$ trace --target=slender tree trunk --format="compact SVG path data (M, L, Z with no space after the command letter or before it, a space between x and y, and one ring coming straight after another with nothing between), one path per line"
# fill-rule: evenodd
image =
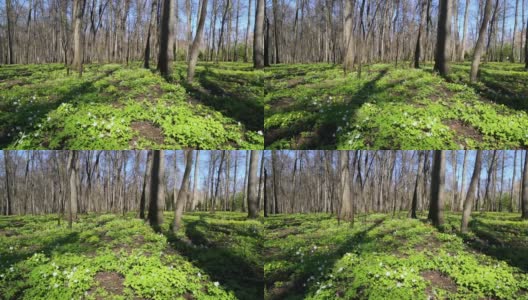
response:
M6 4L7 24L7 28L8 50L8 60L9 64L13 64L15 63L13 47L14 42L13 41L13 15L12 0L6 0Z
M159 0L152 0L152 3L150 17L147 33L146 45L145 49L144 58L144 68L149 69L150 67L149 60L150 62L151 48L151 36L155 26L157 7L157 1Z
M514 18L514 24L512 42L512 49L510 61L513 63L515 63L516 59L515 57L516 53L516 49L515 47L516 43L517 27L517 18L518 14L519 0L516 0Z
M179 190L175 205L175 215L174 220L172 225L172 229L173 233L177 233L181 225L181 220L187 197L190 177L190 173L193 165L193 150L188 150L190 151L185 151L186 161L184 173L180 189Z
M72 225L75 220L76 222L77 216L77 184L77 151L70 149L68 159L69 176L70 192L70 199L68 209L68 219L69 223L68 224L70 229L72 229Z
M525 151L525 155L523 172L522 183L522 200L521 205L522 215L522 219L528 219L528 151Z
M485 4L483 20L480 28L479 33L478 39L475 47L474 56L472 62L470 80L473 84L477 79L478 71L480 63L482 52L484 47L485 37L489 20L491 14L492 2L491 0L486 0L486 4Z
M249 60L249 33L251 22L251 16L252 4L254 0L248 0L248 14L246 32L245 41L244 58L244 62L248 62Z
M263 199L264 217L268 217L268 205L267 188L267 171L265 167L264 169L264 184L263 195Z
M340 179L341 199L341 207L339 217L339 219L353 224L354 220L354 211L351 197L350 176L349 165L349 161L350 151L340 151L339 154Z
M417 212L418 207L418 203L421 202L419 198L420 198L421 193L419 190L421 179L421 177L423 173L423 164L422 162L424 159L425 154L424 151L419 151L418 166L417 174L416 177L414 190L411 207L410 217L416 219L417 217L416 210Z
M203 0L200 12L200 15L196 32L195 38L192 44L190 52L188 65L187 76L187 82L191 84L194 78L195 68L199 53L199 49L202 42L203 36L203 31L207 14L208 0Z
M196 151L196 158L194 169L193 184L192 199L191 204L192 202L191 209L194 210L197 204L197 197L196 192L197 194L197 189L199 170L199 157L200 151Z
M426 18L427 0L422 0L421 11L421 15L420 22L417 39L416 44L414 59L414 68L419 68L420 66L421 49L422 39L422 33L424 29L426 20Z
M272 1L272 5L274 24L274 32L275 44L274 42L275 48L275 62L276 64L280 64L280 49L281 37L280 35L281 31L279 27L280 26L280 22L278 0L274 0Z
M353 69L354 61L354 55L353 32L353 10L355 5L355 1L349 0L345 0L344 21L343 37L344 47L344 52L343 67L345 75Z
M259 151L251 150L250 155L250 160L248 180L248 218L253 219L258 217L258 201L257 190L259 178L258 179L258 175Z
M459 59L460 61L464 61L466 49L467 41L468 20L469 9L471 1L472 0L466 0L465 10L464 15L463 34L463 35L461 43L461 49Z
M468 228L468 224L472 209L473 203L478 196L477 192L477 188L479 179L479 175L481 171L482 157L482 150L478 150L476 155L475 162L474 170L471 179L468 191L466 198L464 202L463 212L461 226L461 232L466 233Z
M9 150L4 150L3 154L4 156L5 179L6 197L6 201L5 215L12 215L12 202L10 184L10 176L11 178L10 169L10 164L9 162L10 158L10 154Z

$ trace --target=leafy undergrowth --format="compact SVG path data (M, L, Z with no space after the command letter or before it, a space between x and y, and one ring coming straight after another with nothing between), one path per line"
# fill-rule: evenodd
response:
M522 64L483 64L479 84L468 84L469 64L453 64L453 72L449 82L432 72L432 66L428 65L421 70L384 64L365 66L360 80L355 71L345 77L340 67L326 64L298 65L279 65L268 69L264 115L265 147L271 149L291 148L302 149L480 149L524 148L528 146L528 89L527 85L528 73L522 71Z
M247 118L262 118L263 112L262 104L253 99L246 100L244 105L240 105L240 99L227 96L221 99L224 107L213 107L207 101L197 100L193 93L175 80L167 82L157 74L136 65L128 67L114 64L100 65L87 65L81 79L75 74L67 76L64 67L58 64L30 65L1 66L0 71L0 145L4 148L33 149L141 149L148 148L171 149L191 148L208 149L263 149L263 137L259 127L252 123L240 119L226 107L230 105L245 111ZM211 65L212 71L222 75L222 68Z
M202 232L203 240L200 244L194 240L186 245L194 249L192 255L179 251L187 232L201 216L195 215L185 216L184 223L190 222L190 227L181 228L181 239L170 235L168 229L171 218L167 212L165 225L161 234L157 234L144 222L132 216L122 217L114 215L85 215L69 230L64 223L59 226L55 216L0 217L0 299L251 299L243 295L253 295L255 289L242 285L233 285L238 279L233 277L226 279L222 272L236 274L228 268L250 267L258 270L256 253L252 247L258 247L258 240L252 230L259 232L259 222L244 221L242 214L219 214L207 217L206 223L226 230L231 241L230 245L218 244L225 241L220 233L206 229ZM213 257L217 266L224 265L224 270L209 268L203 264Z
M405 213L393 217L383 214L371 214L358 217L353 227L344 223L338 224L334 217L323 214L293 215L282 215L270 217L266 222L265 259L266 299L528 299L528 222L520 220L519 215L500 213L476 214L470 225L472 233L464 235L458 233L460 215L448 213L446 224L442 232L422 220L407 219Z

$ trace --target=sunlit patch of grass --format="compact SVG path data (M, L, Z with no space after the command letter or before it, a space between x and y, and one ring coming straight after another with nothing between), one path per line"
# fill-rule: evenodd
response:
M447 214L444 231L439 231L423 219L415 220L406 218L406 213L397 213L396 217L380 214L362 215L357 217L353 228L346 223L339 224L332 216L324 214L286 215L272 216L266 224L265 261L266 297L272 299L388 299L424 299L430 297L456 299L496 298L503 299L525 299L528 286L526 255L528 247L527 222L521 221L517 214L495 213L476 214L470 225L472 233L463 236L458 232L460 214ZM489 244L483 249L479 248L475 240L479 236L483 239L482 232L486 232L502 242L502 246ZM516 258L506 253L514 248Z
M180 149L189 147L203 149L262 149L263 138L257 127L241 122L228 111L191 98L187 89L177 82L168 82L152 71L143 69L136 65L125 67L118 65L87 65L81 79L75 73L67 77L65 69L59 65L2 66L0 74L0 145L5 148L28 149L131 149L135 148ZM262 110L258 110L258 97L248 102L257 108L245 111L249 119L262 117ZM149 123L156 133L137 131L133 125L136 121ZM241 115L248 106L239 107ZM236 100L222 102L237 105ZM224 71L214 69L219 75Z
M245 221L244 215L235 213L201 214L191 214L184 217L184 226L175 238L170 234L169 225L172 214L165 213L166 220L161 234L154 232L145 222L130 215L123 217L110 214L100 215L82 215L79 220L70 231L64 222L58 225L56 216L30 216L0 217L0 295L6 299L94 299L98 298L131 299L135 297L153 299L253 299L258 288L262 291L262 285L257 285L259 278L250 286L243 280L251 274L244 268L259 269L259 237L262 231L259 221ZM105 289L106 284L95 279L101 274L114 274L119 280L116 284L120 292ZM206 226L199 226L199 234L187 237L192 231L185 227L205 218ZM197 235L202 235L204 244L194 243ZM223 276L237 274L240 278ZM189 251L183 251L183 245L187 245ZM188 244L184 243L187 238L193 240ZM224 233L215 230L220 228Z
M519 70L519 64L483 64L480 82L475 85L468 85L469 68L467 64L453 65L453 72L448 82L432 72L432 66L426 65L424 69L396 68L391 65L380 64L365 67L360 78L354 71L345 77L339 67L326 64L306 65L282 65L271 67L267 72L268 83L265 107L265 147L272 149L288 148L347 149L473 149L525 148L528 144L528 116L526 112L528 95L526 88L527 74Z

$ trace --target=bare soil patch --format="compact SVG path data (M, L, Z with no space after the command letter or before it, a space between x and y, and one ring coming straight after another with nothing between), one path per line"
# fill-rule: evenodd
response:
M426 292L429 296L434 298L433 293L433 288L440 288L447 291L451 293L457 293L457 286L455 282L449 277L445 275L438 271L432 270L427 271L421 272L421 276L426 280L430 282L430 285L426 288Z
M96 286L91 289L87 294L93 294L97 286L105 290L112 295L122 295L124 287L123 285L124 279L122 275L116 272L98 272L94 278L96 282ZM100 296L96 296L96 300L101 300L106 298Z
M483 140L482 134L476 129L470 125L466 124L460 120L447 120L442 122L456 133L457 141L461 143L465 146L467 146L463 138L471 138L478 142L482 142Z
M158 127L156 127L153 123L145 121L137 121L131 123L131 127L134 131L138 132L140 136L144 138L157 144L164 144L164 136L162 130ZM135 147L135 143L138 139L138 137L134 137L130 142L131 147Z

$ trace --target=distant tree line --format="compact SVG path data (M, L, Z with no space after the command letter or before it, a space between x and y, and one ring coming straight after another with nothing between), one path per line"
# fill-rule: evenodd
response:
M148 219L155 228L163 223L163 211L174 211L175 217L173 227L178 229L183 211L246 211L251 218L257 217L259 209L262 205L263 186L261 179L261 160L259 151L74 151L5 151L0 152L2 159L0 166L2 184L0 188L1 199L0 205L1 213L5 215L22 214L58 214L58 220L67 219L70 223L74 222L78 213L101 213L106 212L124 214L134 211L140 219Z
M407 211L410 217L416 218L419 212L427 211L430 218L436 226L443 224L442 211L464 212L466 221L471 211L521 212L523 218L528 218L528 174L527 151L504 151L500 150L484 151L358 151L271 151L264 162L266 189L264 211L266 215L286 213L298 213L321 212L334 214L339 220L353 221L355 215L376 212L389 213L394 214L401 211Z

